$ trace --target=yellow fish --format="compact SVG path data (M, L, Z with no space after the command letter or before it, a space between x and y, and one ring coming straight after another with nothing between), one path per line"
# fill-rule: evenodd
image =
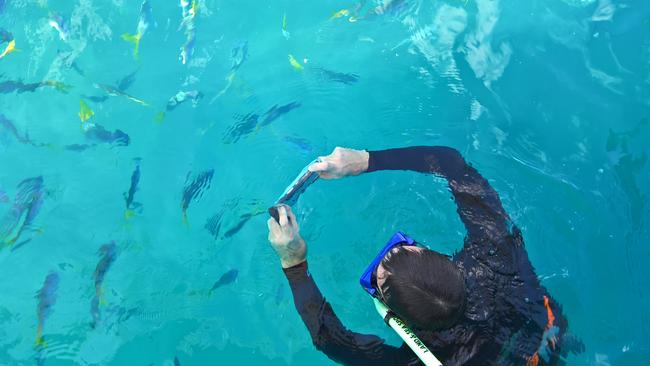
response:
M159 112L154 116L154 121L158 123L162 123L165 117L165 112L163 111Z
M0 55L0 59L4 58L5 57L11 53L12 53L19 50L15 48L15 40L11 40L13 41L10 41L5 49Z
M298 71L299 71L303 70L303 66L297 61L293 55L289 54L288 56L289 62L294 69Z
M79 114L78 114L82 123L82 124L90 119L94 114L94 113L90 107L82 100L80 100L80 110Z
M67 94L71 86L58 81L52 80L46 80L41 83L44 85L53 87L58 91Z
M330 20L332 20L340 18L348 15L349 14L349 10L345 9L342 9L335 13L330 17Z
M139 54L139 46L142 35L141 33L137 33L133 35L127 33L123 33L121 37L122 39L135 45L133 55L135 59L137 59Z
M284 13L282 21L282 33L286 40L287 38L287 41L290 37L290 32L288 31L287 18L286 13Z
M195 0L193 0L189 12L193 19L196 16L198 8L198 2Z

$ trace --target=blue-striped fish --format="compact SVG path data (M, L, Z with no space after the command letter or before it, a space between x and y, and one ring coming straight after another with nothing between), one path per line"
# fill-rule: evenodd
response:
M210 290L210 294L211 293L221 287L232 283L235 281L238 275L238 270L236 269L231 269L222 275L214 284Z
M136 166L131 176L131 180L129 190L123 193L125 199L126 205L126 209L125 218L129 219L131 217L135 215L135 210L141 207L142 205L134 201L135 194L138 190L138 186L140 179L140 168L139 159L136 159Z
M182 194L181 205L183 220L183 222L187 223L187 209L192 201L200 199L204 192L210 188L211 182L215 171L211 169L206 171L201 172L192 179L190 181L191 171L186 178L186 184Z
M100 259L93 274L95 289L95 294L91 302L91 314L93 319L91 325L92 329L96 327L101 317L100 306L103 301L103 284L108 271L117 257L117 245L112 241L101 246L98 252Z
M18 185L18 191L15 196L12 208L0 222L0 249L6 247L10 247L14 250L29 242L31 238L18 242L24 232L30 228L41 208L46 194L42 177L38 177L25 179Z
M50 272L45 279L42 287L39 291L36 296L38 300L37 315L37 324L36 339L35 343L36 347L45 347L45 344L43 336L43 332L46 320L51 314L57 299L56 293L58 289L60 280L58 273L54 272Z

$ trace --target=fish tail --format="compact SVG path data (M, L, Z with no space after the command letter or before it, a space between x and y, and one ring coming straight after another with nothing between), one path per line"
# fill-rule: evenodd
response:
M293 55L289 54L288 57L289 62L292 67L296 70L299 71L303 70L303 66L299 63Z
M35 347L44 348L47 346L47 345L44 338L42 334L43 331L42 326L40 323L37 328L35 344Z
M127 209L125 213L125 220L127 220L127 221L134 217L135 217L136 214L134 210L130 209Z
M154 116L154 121L158 123L162 123L165 117L165 112L163 111L159 112Z
M133 35L126 33L122 34L122 39L126 41L134 44L134 58L138 59L139 51L139 46L142 35L143 34L139 33Z

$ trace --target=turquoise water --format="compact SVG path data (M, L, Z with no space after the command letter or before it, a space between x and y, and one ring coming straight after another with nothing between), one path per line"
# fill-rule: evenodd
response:
M98 365L173 365L175 356L182 365L229 364L301 365L330 363L314 347L293 306L290 291L268 242L264 211L307 162L339 146L374 149L411 145L450 145L461 151L500 193L504 206L524 233L529 255L544 285L563 304L572 330L586 343L586 352L570 358L569 365L644 365L650 355L647 260L650 255L648 201L650 177L647 159L650 139L650 4L641 0L421 1L368 1L360 15L377 6L386 8L382 15L350 22L355 1L198 1L196 16L185 22L178 2L151 2L152 23L141 38L138 57L120 35L137 31L141 2L120 0L0 0L0 27L11 34L19 51L0 59L0 365ZM397 228L441 251L460 250L464 232L444 183L430 176L388 171L340 181L320 181L309 188L295 208L308 246L311 272L343 322L353 330L378 334L398 345L398 339L385 327L356 281L369 259ZM179 92L201 91L203 98L189 99L166 112L166 105ZM195 34L195 50L184 66L179 59L180 48ZM127 211L126 201L136 166L141 174ZM60 33L47 23L54 11L65 21ZM86 122L80 121L80 99L95 113ZM132 83L122 90L132 99L113 90L130 74ZM217 279L234 268L225 284L210 292ZM42 325L43 341L36 345L38 323ZM331 17L341 9L351 9L349 15Z

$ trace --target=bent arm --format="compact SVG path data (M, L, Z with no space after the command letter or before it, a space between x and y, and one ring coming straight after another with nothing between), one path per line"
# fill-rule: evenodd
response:
M366 335L353 332L345 328L334 312L331 306L323 297L308 270L307 261L295 266L283 269L289 282L293 295L295 306L310 334L314 345L328 357L336 362L347 365L385 365L406 364L409 354L398 348L386 345L382 339L373 335Z
M456 202L459 216L467 230L469 239L500 238L510 234L510 220L503 208L497 193L483 177L471 166L467 164L459 152L453 148L438 146L434 147L418 146L369 152L368 172L383 170L408 170L438 175L446 179Z

